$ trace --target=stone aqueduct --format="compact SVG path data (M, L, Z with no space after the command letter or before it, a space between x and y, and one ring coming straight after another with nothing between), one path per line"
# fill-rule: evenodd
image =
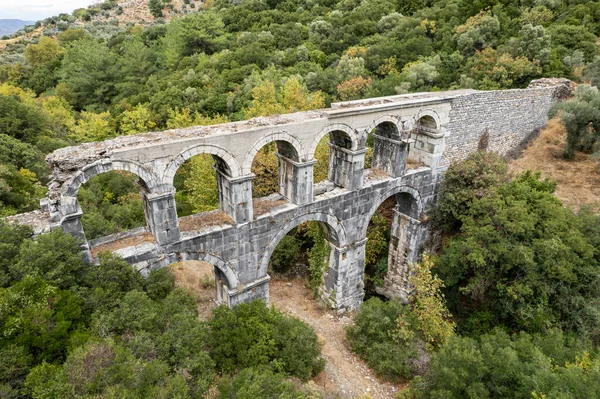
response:
M333 104L330 109L259 118L246 121L129 136L57 150L47 158L52 170L48 193L35 217L19 214L13 221L34 224L39 232L58 226L80 239L84 256L91 262L90 247L122 238L123 234L87 242L81 221L82 212L77 200L79 187L94 176L112 170L129 171L139 176L148 229L156 240L116 251L141 271L161 267L181 260L202 259L214 265L217 284L217 300L232 305L257 298L268 300L268 265L271 254L281 239L293 228L307 221L319 221L324 228L331 247L330 260L323 287L323 297L340 310L356 309L362 303L366 230L372 215L386 199L395 196L397 201L390 245L389 271L385 286L388 295L406 295L406 264L416 259L426 232L424 220L427 209L435 200L440 179L449 163L476 150L482 133L489 137L489 150L505 154L519 147L532 133L544 125L551 103L565 96L566 86L562 81L537 81L525 89L498 91L477 91L471 90L405 95ZM233 223L191 231L180 231L173 182L176 171L185 161L198 154L211 154L215 160L220 210L231 217ZM254 215L252 193L253 176L251 167L254 157L263 145L276 142L279 170L279 195L286 200L263 215ZM328 181L313 185L314 154L317 145L324 136L329 136L330 153ZM364 170L366 143L369 134L374 138L372 170ZM407 170L407 160L418 166Z

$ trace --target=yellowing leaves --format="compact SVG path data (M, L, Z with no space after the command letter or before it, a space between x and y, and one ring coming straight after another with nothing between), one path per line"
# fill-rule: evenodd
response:
M277 90L273 82L267 81L255 87L252 91L252 95L253 99L250 107L244 110L244 117L247 118L277 114L281 114L322 108L326 105L321 91L310 93L306 87L297 76L292 76L286 80L282 87Z

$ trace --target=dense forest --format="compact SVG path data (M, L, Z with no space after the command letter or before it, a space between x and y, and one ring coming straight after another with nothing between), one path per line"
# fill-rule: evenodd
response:
M186 2L186 13L163 20L164 1L148 2L154 21L144 24L92 20L96 14L119 12L118 2L112 1L40 22L41 35L0 41L0 217L37 209L50 173L43 156L60 147L149 131L210 124L326 107L332 102L412 92L472 88L481 90L523 87L538 77L565 77L581 83L573 98L554 107L549 116L559 118L568 134L563 156L570 159L580 152L598 154L600 140L600 68L600 2L571 0L474 1L458 0L245 0L238 2L213 0L202 3ZM383 380L411 381L401 398L600 398L600 219L590 206L571 211L553 194L557 184L533 171L514 175L501 157L482 151L450 167L442 186L438 207L431 210L429 256L413 269L410 281L415 290L408 304L371 297L346 331L351 347ZM229 309L217 308L209 322L198 321L195 299L176 287L166 268L145 278L110 253L102 255L97 266L84 266L75 239L56 231L33 240L30 229L0 223L0 397L15 398L202 398L320 398L320 394L308 380L324 368L319 345L313 329L258 302ZM135 175L108 173L93 178L78 193L88 240L146 224ZM328 248L319 225L310 223L298 227L282 240L271 260L270 274L304 274L317 297ZM211 156L195 156L180 168L174 181L179 217L218 208ZM386 272L390 221L384 210L373 217L368 232L365 283L370 297ZM277 192L277 162L272 145L264 147L254 160L256 198ZM316 153L315 183L327 177L328 147L323 141Z

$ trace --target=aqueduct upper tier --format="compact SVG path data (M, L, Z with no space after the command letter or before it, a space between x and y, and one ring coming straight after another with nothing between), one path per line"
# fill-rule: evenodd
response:
M435 199L440 179L449 163L477 149L482 135L488 137L488 150L506 154L516 149L534 132L546 123L548 111L552 103L570 94L569 81L544 80L531 83L530 88L499 91L480 91L468 90L402 95L334 104L328 109L253 119L246 121L134 135L57 150L47 157L52 173L47 198L42 201L42 218L47 217L49 227L60 227L79 238L86 258L92 261L90 247L81 224L82 212L77 200L77 193L82 184L98 174L114 170L129 171L139 176L148 229L156 240L119 251L130 263L141 269L160 267L184 259L201 259L213 263L220 284L217 288L218 299L231 304L256 298L268 299L268 263L275 246L288 231L306 221L319 221L324 228L331 246L330 265L324 283L324 297L341 310L356 308L362 301L366 229L371 217L381 203L394 195L397 200L390 247L389 268L385 289L393 295L402 295L406 292L405 265L417 257L419 245L425 234L423 214ZM181 232L175 202L173 181L176 171L185 161L198 154L212 154L217 177L220 209L231 217L233 223L191 232ZM287 202L255 218L252 197L252 161L262 146L276 142L279 167L279 193ZM315 185L313 179L314 154L318 143L325 136L329 136L330 156L328 181ZM373 137L373 170L364 170L367 137ZM419 163L419 168L407 170L407 159ZM28 220L24 215L13 220Z

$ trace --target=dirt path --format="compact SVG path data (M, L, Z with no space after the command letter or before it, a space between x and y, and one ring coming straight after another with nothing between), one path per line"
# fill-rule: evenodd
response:
M346 341L344 327L352 323L349 315L338 316L327 310L320 302L313 299L311 291L307 288L303 280L284 280L271 279L270 284L270 303L283 313L296 317L310 325L315 329L323 346L322 351L327 363L323 372L314 378L314 382L325 391L326 398L366 398L381 399L394 398L396 392L404 386L396 385L379 381L372 371L355 355L350 351L348 342Z
M326 309L322 302L313 299L311 290L306 287L305 281L300 279L283 280L274 278L269 282L270 290L270 301L279 311L302 320L314 328L323 346L321 351L327 362L324 371L312 380L324 391L326 399L347 399L360 398L385 399L394 398L396 392L404 386L380 382L372 371L355 355L350 351L348 342L346 341L344 327L352 323L351 315L338 315ZM187 261L172 265L171 270L175 276L177 285L185 289L197 298L200 320L207 320L211 315L212 309L216 306L213 300L215 293L213 271L213 266L209 263L197 261Z

